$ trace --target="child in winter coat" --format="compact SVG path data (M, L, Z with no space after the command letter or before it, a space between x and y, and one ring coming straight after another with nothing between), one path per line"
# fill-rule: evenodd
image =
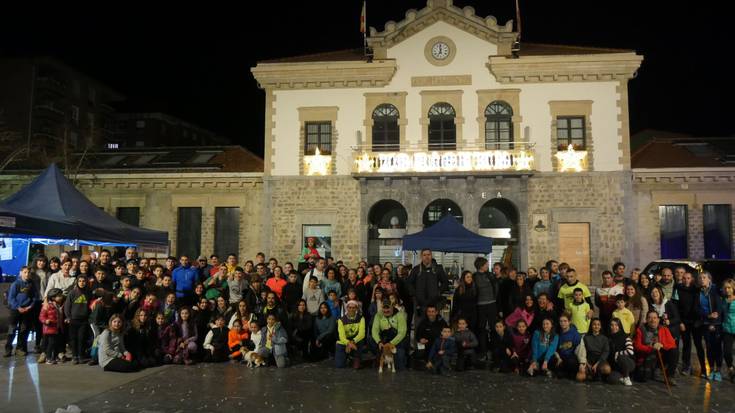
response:
M46 340L46 364L57 364L57 356L63 355L64 314L62 310L62 304L64 300L63 291L57 288L51 288L47 296L47 301L42 307L39 318L43 326L43 333Z
M510 361L510 357L512 354L512 347L513 343L510 331L507 330L503 320L497 320L494 331L491 337L490 343L493 363L492 367L494 371L509 372L512 370Z
M69 294L64 304L64 314L70 329L69 336L73 359L73 364L79 364L81 358L85 357L87 352L88 334L89 326L88 324L90 311L89 307L90 295L86 287L88 281L86 277L81 276L76 278L76 285Z
M510 332L512 344L509 355L510 361L510 366L513 372L517 374L527 368L529 359L531 355L531 337L528 331L528 324L523 320L518 320L515 329Z
M202 359L206 362L220 362L228 360L229 353L228 349L229 331L225 326L225 317L219 314L215 319L215 326L210 329L205 338L203 344L204 354Z
M172 363L176 350L176 343L177 339L174 327L166 321L166 316L162 313L156 314L156 331L155 333L158 339L158 344L155 355L158 361L168 364Z
M476 365L477 357L475 350L479 343L476 337L472 331L468 329L467 321L463 318L459 318L457 321L457 329L454 336L458 349L458 354L456 370L459 371L464 371L468 365Z
M635 317L631 310L626 307L627 301L626 296L622 294L618 294L616 297L616 310L612 313L612 317L620 320L621 322L624 333L630 336L635 332Z
M442 328L440 339L435 340L429 352L428 359L429 360L426 365L427 370L436 374L444 374L449 370L451 359L457 354L457 348L455 340L452 336L452 331L450 327L446 326Z
M242 324L240 320L235 320L228 334L228 339L229 359L233 360L242 359L247 349L245 345L251 333L246 329L242 329Z

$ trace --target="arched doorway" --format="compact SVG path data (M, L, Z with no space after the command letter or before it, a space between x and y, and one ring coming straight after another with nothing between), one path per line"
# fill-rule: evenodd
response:
M494 262L501 261L516 268L520 268L520 251L519 212L515 205L510 201L504 198L497 198L487 201L480 209L478 218L479 226L479 234L493 238L493 247L492 256Z
M424 228L428 228L437 222L446 215L451 215L455 217L459 223L463 223L463 216L460 208L454 201L447 199L436 199L429 204L425 209L423 215L423 224Z
M373 204L368 214L368 261L371 263L382 263L386 261L397 262L400 251L402 237L406 234L407 213L402 204L394 200L386 199Z

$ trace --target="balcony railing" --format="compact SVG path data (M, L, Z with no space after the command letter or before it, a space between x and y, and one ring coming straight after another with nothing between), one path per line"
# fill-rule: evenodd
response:
M534 159L535 155L532 144L521 142L515 142L511 144L493 144L492 148L463 147L458 150L421 150L413 149L397 151L382 151L383 147L376 145L360 147L353 147L353 173L361 175L367 174L410 173L463 172L524 171L534 171Z

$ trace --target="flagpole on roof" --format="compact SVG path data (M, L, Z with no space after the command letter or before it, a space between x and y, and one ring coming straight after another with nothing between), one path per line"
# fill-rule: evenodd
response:
M363 35L363 46L364 55L367 59L370 57L368 49L367 38L367 34L366 11L366 1L363 1L363 4L360 19L360 30Z
M521 33L521 16L520 11L519 0L515 0L516 22L517 31L517 35L516 39L512 45L511 50L513 58L518 58L518 52L520 51Z

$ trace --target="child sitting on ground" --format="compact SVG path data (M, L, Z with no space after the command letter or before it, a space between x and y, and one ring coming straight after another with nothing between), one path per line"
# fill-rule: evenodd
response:
M493 370L503 372L509 372L512 370L511 366L510 357L512 354L512 347L513 343L511 333L506 328L506 326L503 320L498 320L495 325L494 333L492 333L490 345L491 345L492 359L493 362L492 367Z
M442 328L441 335L437 340L435 340L429 352L428 361L426 365L427 370L436 374L446 374L450 369L450 365L451 359L457 354L457 348L455 340L452 336L452 331L450 327L447 326Z
M531 338L526 321L522 320L518 320L515 329L511 331L511 338L512 342L511 351L509 355L511 368L514 373L519 374L520 371L524 371L528 366L528 361L531 355Z
M232 324L232 328L229 332L228 338L229 358L232 360L242 359L247 349L244 345L249 338L250 334L247 330L242 328L242 324L239 319L235 319Z
M225 317L219 314L215 319L215 327L211 328L205 338L203 345L204 350L205 350L203 358L205 362L218 362L227 361L229 353L228 348L228 341L229 331L225 326Z
M457 329L454 335L455 341L458 348L458 355L456 369L458 371L464 371L469 366L473 366L477 364L477 356L475 350L479 343L474 333L468 329L468 325L466 319L460 317L457 322Z

